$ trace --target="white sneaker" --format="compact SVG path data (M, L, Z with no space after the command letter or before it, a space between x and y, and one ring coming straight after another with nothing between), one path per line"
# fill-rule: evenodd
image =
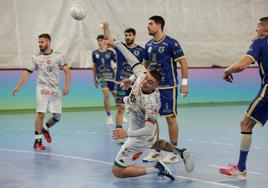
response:
M128 121L126 117L124 115L123 117L123 123L127 123Z
M113 125L113 121L112 116L108 116L106 120L106 124L109 125Z
M183 151L183 161L185 165L185 170L189 173L193 171L195 166L193 159L189 150L187 150L187 149Z
M157 150L151 150L149 154L145 157L144 157L142 161L145 162L152 162L159 161L161 158L161 153L156 151Z
M164 157L163 161L165 164L178 163L179 161L179 160L177 156L178 155L176 155L173 153L169 152L165 158Z

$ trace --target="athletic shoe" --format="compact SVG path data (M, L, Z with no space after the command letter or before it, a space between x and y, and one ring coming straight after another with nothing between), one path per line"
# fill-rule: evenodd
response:
M161 155L159 151L158 153L156 150L151 150L149 154L145 157L144 157L142 161L145 162L152 162L159 161L161 159Z
M169 152L165 158L164 156L163 162L167 164L178 163L179 161L178 156L173 153Z
M246 180L247 178L247 173L245 169L242 173L238 168L237 165L231 164L229 164L229 168L220 168L219 170L220 174L221 174L228 177L232 177L242 180Z
M128 121L126 117L124 115L123 117L123 123L127 123Z
M44 150L46 147L41 143L43 142L38 142L36 140L33 146L34 149L37 150Z
M161 160L157 162L154 167L158 169L159 169L159 171L158 175L161 176L165 176L171 179L172 180L174 180L174 178L171 172L168 168L163 161L161 161Z
M48 130L45 130L43 127L42 131L42 135L43 134L47 142L47 143L51 143L52 141L52 139Z
M107 125L113 125L113 121L112 116L108 116L106 122Z
M189 150L186 149L183 151L182 158L185 165L185 170L189 173L193 171L195 166L193 159Z

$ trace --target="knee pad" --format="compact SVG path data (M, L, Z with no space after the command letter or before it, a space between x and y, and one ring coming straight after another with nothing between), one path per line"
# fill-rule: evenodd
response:
M52 116L54 123L55 121L55 123L60 121L61 115L60 113L53 113L53 118Z

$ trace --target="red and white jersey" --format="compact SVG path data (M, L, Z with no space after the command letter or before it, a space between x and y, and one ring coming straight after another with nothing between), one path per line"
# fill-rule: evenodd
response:
M61 69L66 63L62 54L58 52L51 52L53 53L47 55L40 53L36 54L38 55L33 56L30 65L26 68L30 71L37 71L37 78L36 82L38 87L48 91L54 91L56 92L60 90L60 71Z
M132 92L128 96L124 98L125 105L129 116L130 121L129 130L136 130L145 127L145 125L146 121L150 122L154 124L155 124L159 115L159 110L161 106L160 98L160 94L158 90L158 89L149 94L144 94L141 90L140 85L142 81L145 77L147 73L142 73L140 74L139 74L132 88Z

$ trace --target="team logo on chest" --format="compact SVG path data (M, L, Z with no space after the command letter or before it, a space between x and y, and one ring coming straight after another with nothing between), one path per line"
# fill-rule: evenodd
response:
M158 48L159 53L163 53L165 49L165 48L166 47L162 46Z
M105 55L106 59L109 59L110 58L110 54L108 53L106 54Z
M134 54L135 56L139 56L140 52L139 50L134 50Z

